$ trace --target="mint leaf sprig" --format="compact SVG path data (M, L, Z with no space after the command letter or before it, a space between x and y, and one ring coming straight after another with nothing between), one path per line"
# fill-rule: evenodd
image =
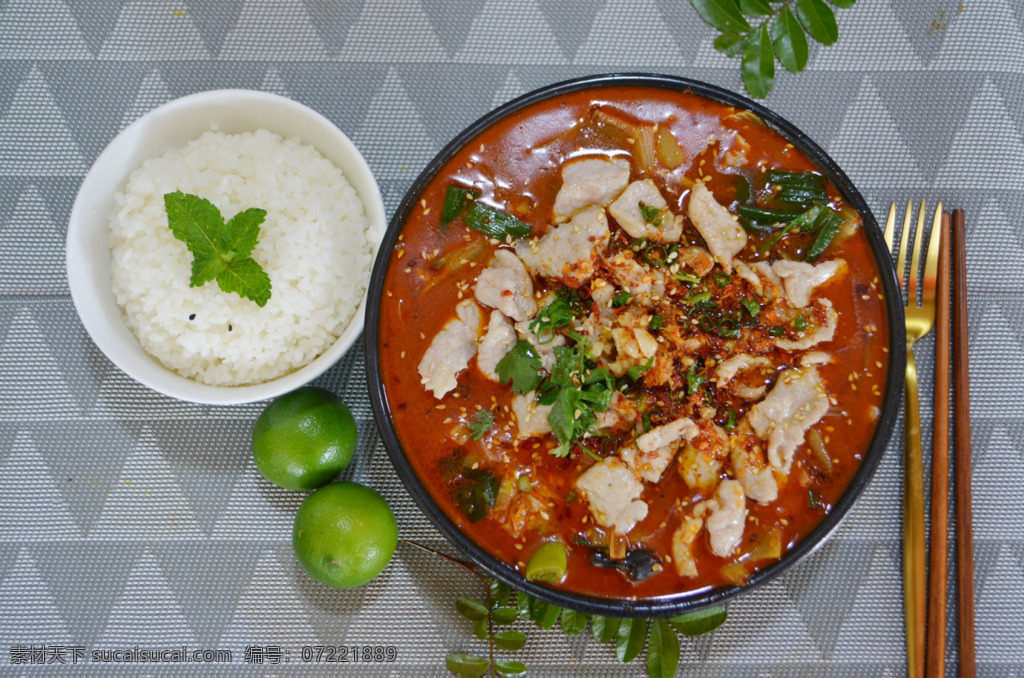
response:
M839 36L835 13L824 0L700 0L690 0L693 7L704 21L721 32L714 42L715 48L730 57L742 55L741 72L747 92L754 98L766 98L774 85L776 59L789 71L795 73L805 69L809 56L807 35L823 45L834 45ZM857 0L828 0L838 8L850 8ZM762 20L752 22L747 17Z
M260 307L264 307L271 295L271 281L266 272L251 256L259 237L260 225L268 213L259 207L244 210L225 222L218 208L205 198L177 191L163 195L168 219L168 225L175 237L185 243L193 258L191 269L190 287L198 287L214 279L223 292L234 292L253 301Z

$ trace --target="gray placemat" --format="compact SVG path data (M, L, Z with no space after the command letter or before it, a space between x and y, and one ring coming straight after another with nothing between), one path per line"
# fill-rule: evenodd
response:
M714 34L684 0L554 2L544 0L304 2L0 0L0 675L268 675L445 676L445 652L483 649L453 607L457 595L482 593L470 574L404 545L385 574L362 589L340 593L314 584L298 569L290 550L291 519L302 496L262 483L248 453L248 432L261 406L213 407L172 402L136 384L105 360L86 335L71 304L64 271L64 232L75 193L90 164L119 130L152 107L194 91L237 86L282 94L317 108L357 142L378 178L390 214L421 167L457 132L496 105L536 87L579 75L619 71L665 72L742 91L738 64L713 50ZM1024 341L1024 10L1017 0L863 0L839 13L840 41L833 47L813 46L806 73L780 72L766 104L809 134L846 170L882 218L891 200L938 199L967 210L975 504L977 644L981 676L1023 676L1021 614L1024 604ZM683 640L680 676L896 676L905 673L900 572L901 437L899 430L873 482L830 543L780 579L729 603L729 622L710 636ZM357 460L344 474L377 488L394 508L404 537L449 550L399 484L376 435L366 395L363 357L356 348L318 381L349 402L360 426ZM642 664L620 665L611 650L587 637L532 631L522 658L535 676L645 676ZM103 663L92 651L136 648L230 650L229 663L149 664ZM395 647L396 661L338 664L303 662L303 646ZM924 404L931 402L932 336L919 347ZM951 623L947 637L948 675L955 675L957 638ZM930 444L930 418L924 413L925 445ZM950 619L955 614L951 558Z

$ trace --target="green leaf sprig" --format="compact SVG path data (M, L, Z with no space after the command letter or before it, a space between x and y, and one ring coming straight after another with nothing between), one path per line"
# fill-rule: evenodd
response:
M716 605L666 619L621 618L591 615L554 605L512 589L506 584L489 579L473 564L439 552L412 541L403 542L461 566L479 578L485 585L485 600L481 601L467 596L460 596L455 603L457 612L472 623L475 637L488 642L488 656L484 657L468 652L451 652L445 656L445 665L452 674L461 678L480 678L485 675L515 678L527 675L528 669L522 662L500 658L494 652L515 652L525 647L528 639L525 633L509 628L520 620L531 620L538 628L547 631L557 627L567 635L579 635L590 626L593 639L600 644L614 643L616 659L626 664L637 658L646 645L645 665L650 678L666 678L676 675L680 656L680 642L677 634L696 636L714 631L727 620L727 612L724 606Z
M795 73L804 70L809 54L807 35L827 47L838 41L839 33L834 11L824 0L690 0L692 5L702 19L722 33L713 41L715 48L729 56L742 55L741 72L747 92L754 98L766 98L774 83L776 58L787 71ZM850 8L857 0L828 0L838 8Z
M251 256L259 237L260 225L268 214L264 209L252 208L242 211L226 222L217 207L204 198L178 191L164 195L164 199L169 227L176 238L184 242L193 256L190 281L190 287L198 287L214 279L223 292L234 292L253 301L260 307L264 307L271 295L271 281L266 272Z

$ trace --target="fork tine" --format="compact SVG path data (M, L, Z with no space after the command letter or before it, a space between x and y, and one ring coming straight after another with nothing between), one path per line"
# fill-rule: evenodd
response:
M913 209L913 205L912 201L908 201L900 242L899 253L897 264L897 271L899 279L900 288L905 291L907 286L905 278L906 274L906 255L908 248L908 240L911 227L911 222Z
M893 251L893 241L895 228L896 214L896 207L895 202L891 202L884 232L884 240L888 249L892 253Z
M922 290L922 304L935 304L937 286L937 274L940 244L939 243L939 235L942 229L942 222L943 202L939 201L935 210L932 227L926 258Z
M915 233L911 265L908 280L906 299L907 306L918 306L917 297L917 289L924 229L924 224L926 205L923 200L920 207L917 227Z

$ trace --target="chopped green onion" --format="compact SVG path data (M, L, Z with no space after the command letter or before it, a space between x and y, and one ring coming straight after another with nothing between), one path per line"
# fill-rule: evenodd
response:
M754 224L761 226L783 223L787 223L791 221L802 213L798 211L788 211L771 209L742 205L737 208L739 216ZM763 228L758 228L758 230L766 230ZM774 228L768 228L769 232Z
M720 270L712 273L712 279L719 288L724 287L729 284L733 280L730 274Z
M685 299L686 303L694 305L704 303L709 301L711 296L710 292L707 291L703 292L695 293L690 295Z
M727 416L726 421L723 426L723 429L730 431L735 429L737 425L736 416L736 412L731 408L727 408L725 411Z
M734 177L735 199L741 206L751 202L753 191L750 181L743 175L738 175Z
M658 243L652 243L644 248L642 252L642 257L647 264L653 266L662 266L668 264L670 255L679 248L675 244L668 246Z
M504 241L508 238L517 239L527 236L531 233L531 227L513 216L478 202L474 202L464 220L466 225L491 237Z
M615 294L612 299L613 308L620 308L628 304L632 296L628 291L622 290Z
M805 318L801 315L796 317L793 322L794 327L799 331L805 330L807 326L807 322Z
M638 207L640 212L645 223L647 223L659 228L661 227L660 210L655 207L646 205L644 201L638 201Z
M778 337L783 336L784 332L784 328L780 326L772 326L769 330L769 335L773 337Z
M694 274L683 272L678 272L673 274L673 277L682 282L688 284L695 284L699 283L701 279Z
M664 326L664 317L660 315L655 315L651 317L649 322L648 329L652 331L656 331L662 329Z
M732 318L725 318L718 324L717 335L722 338L736 338L740 336L741 331L739 321Z
M517 487L520 492L527 493L531 491L532 487L528 475L524 473L517 478Z
M461 215L468 200L474 200L480 196L480 192L474 189L470 189L454 184L450 184L447 189L441 213L440 223L443 225L449 223Z
M828 218L822 226L818 235L805 256L806 261L811 262L816 261L831 243L843 222L843 219L838 215L834 214Z
M743 307L752 318L757 316L761 308L760 304L756 300L746 297L744 297L740 302Z
M700 387L707 378L703 375L696 375L697 363L694 363L689 369L687 373L687 391L688 395L692 395L698 392Z
M823 204L818 203L813 206L805 212L799 215L783 228L776 233L773 237L762 245L758 250L762 253L769 251L792 229L798 229L803 230L808 227L817 222L822 213L828 211L827 207Z
M810 173L769 170L766 175L767 183L779 186L781 190L775 197L781 202L788 204L804 205L814 202L825 202L828 198L825 188L825 178L821 175Z

